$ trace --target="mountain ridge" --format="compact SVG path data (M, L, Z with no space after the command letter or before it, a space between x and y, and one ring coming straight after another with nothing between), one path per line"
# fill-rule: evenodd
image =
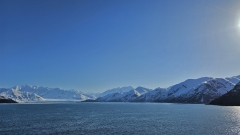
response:
M240 106L240 82L238 82L234 87L234 88L225 94L224 94L221 96L215 99L208 104L212 105L216 105L227 106Z
M73 90L66 90L59 88L52 88L40 86L26 85L16 86L9 88L0 88L0 95L10 98L16 101L23 102L31 102L54 101L75 101L94 100L100 102L159 102L194 103L208 103L226 93L232 89L236 83L240 81L240 76L232 76L234 77L223 78L203 77L195 79L188 79L184 81L166 88L161 88L151 89L140 86L136 88L129 86L113 88L100 93L87 93L72 89Z
M114 93L110 95L106 95L105 97L100 97L96 99L96 101L103 102L161 102L182 103L208 103L231 90L234 86L236 81L234 83L226 79L228 78L219 78L205 77L201 77L203 78L193 79L188 79L180 83L174 85L167 88L157 88L148 92L142 94L124 93L125 94ZM234 78L240 80L240 76L235 76ZM129 96L133 97L133 98L126 100L126 97L130 97Z

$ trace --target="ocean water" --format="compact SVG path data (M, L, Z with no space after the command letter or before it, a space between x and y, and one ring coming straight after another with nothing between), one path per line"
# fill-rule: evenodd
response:
M3 135L7 134L11 135L18 134L20 135L25 134L75 134L80 135L82 134L86 135L91 134L98 135L127 134L145 135L164 134L191 135L195 134L202 135L213 135L240 134L240 107L227 107L206 105L194 104L181 104L159 103L51 103L47 104L0 104L0 134Z

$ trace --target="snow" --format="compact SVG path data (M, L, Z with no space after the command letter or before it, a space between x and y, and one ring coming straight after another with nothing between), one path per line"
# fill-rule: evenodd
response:
M0 96L0 99L5 99L5 97L4 96Z
M239 78L236 76L228 78L225 79L228 80L233 83L236 84L239 82L240 82L240 76Z
M167 88L168 90L168 94L174 97L176 97L190 91L190 90L195 88L196 87L200 84L209 80L213 78L207 77L201 77L203 78L193 79L189 79L185 81L178 84L174 85L169 88Z
M59 88L53 88L38 86L25 85L12 87L13 88L0 88L0 95L6 98L10 98L14 100L19 102L44 101L80 101L90 99L96 99L99 101L104 101L131 102L136 101L140 102L163 101L190 102L190 98L192 102L200 102L202 103L207 102L226 93L232 89L236 85L234 84L240 85L240 76L235 76L231 77L225 78L220 78L204 77L196 79L190 79L169 87L167 88L157 88L153 90L146 88L140 86L134 89L132 86L114 88L100 93L85 93L80 91L74 90L66 90Z
M98 95L101 97L108 95L108 94L119 93L127 92L134 89L134 88L130 86L125 86L127 87L120 87L107 90L100 94Z
M223 78L201 77L203 78L193 79L189 79L185 81L167 88L157 88L153 90L148 89L143 87L138 87L135 89L128 92L118 92L114 93L98 98L98 101L108 101L129 102L135 101L140 102L162 101L189 102L193 102L206 103L226 93L232 89L234 87L235 83L232 82L227 79Z
M126 92L122 92L122 91L106 95L97 99L99 101L116 101L127 102L135 100L140 96L152 90L147 88L142 87L138 87L135 89L133 89Z
M82 92L74 90L65 90L58 88L52 88L35 86L27 85L23 85L21 86L17 86L10 88L0 88L0 95L2 95L8 98L10 98L16 101L21 102L41 101L55 100L58 101L69 101L73 100L73 101L77 100L79 101L89 99L94 99L94 97L90 95L85 94Z
M239 81L236 85L240 86L240 82Z

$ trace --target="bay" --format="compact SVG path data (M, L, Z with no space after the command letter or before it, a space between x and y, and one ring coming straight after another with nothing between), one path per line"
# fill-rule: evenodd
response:
M98 135L103 134L107 135L118 134L177 134L187 135L198 134L210 135L217 134L215 135L224 134L222 135L231 134L240 134L240 107L229 107L195 104L182 104L160 103L108 103L104 102L100 103L84 103L65 102L60 103L28 104L0 104L0 135L27 134L87 134L96 134Z

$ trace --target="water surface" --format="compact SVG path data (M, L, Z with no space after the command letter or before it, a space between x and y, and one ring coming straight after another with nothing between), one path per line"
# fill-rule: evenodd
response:
M0 135L9 134L78 134L105 134L109 135L116 134L179 134L187 135L198 134L210 135L217 134L215 135L224 134L222 135L231 134L240 134L240 107L228 107L193 104L179 104L157 103L53 103L49 104L0 104Z

